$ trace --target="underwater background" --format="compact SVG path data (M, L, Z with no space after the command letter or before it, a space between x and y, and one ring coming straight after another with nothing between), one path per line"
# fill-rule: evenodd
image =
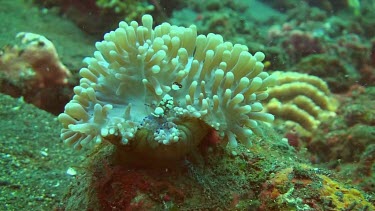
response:
M375 210L375 2L371 0L315 0L256 1L252 0L187 0L183 1L147 0L0 0L0 134L0 210L367 210ZM92 55L95 50L95 42L103 40L104 34L117 28L119 21L140 21L143 14L152 14L155 26L167 22L174 25L188 27L192 24L196 25L198 34L218 33L227 41L247 46L251 54L260 51L267 55L263 61L265 71L276 76L277 85L268 88L269 97L262 102L265 111L276 116L272 124L259 124L263 134L251 136L252 146L240 146L233 150L219 144L215 134L208 134L198 147L180 160L160 166L151 162L144 166L126 165L117 160L115 147L105 143L92 149L77 151L65 146L60 139L61 123L56 119L74 94L73 89L80 81L79 69L86 66L81 60Z

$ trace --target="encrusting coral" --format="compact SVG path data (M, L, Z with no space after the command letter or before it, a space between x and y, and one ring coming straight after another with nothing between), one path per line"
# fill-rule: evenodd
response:
M246 145L250 144L249 137L253 132L260 133L257 121L273 122L273 115L262 112L263 107L260 102L268 97L267 88L275 83L275 78L264 72L262 61L266 56L260 52L251 55L246 46L224 42L222 36L214 34L198 35L195 25L186 28L164 23L152 29L153 20L150 15L144 15L142 19L143 27L133 20L130 24L120 21L119 28L106 34L103 41L95 43L97 50L93 57L84 59L89 66L80 70L81 79L79 85L74 88L75 95L65 108L65 112L58 117L64 128L60 134L63 141L77 149L90 145L100 143L104 140L150 158L173 159L183 156L199 143L210 130L216 130L222 141L234 147L238 140Z
M270 100L266 105L266 110L277 117L297 123L298 125L302 127L300 131L306 134L316 129L320 123L321 120L326 119L332 116L335 116L335 111L337 107L337 101L333 98L327 85L323 80L315 76L300 73L276 71L272 74L278 79L278 85L269 89Z

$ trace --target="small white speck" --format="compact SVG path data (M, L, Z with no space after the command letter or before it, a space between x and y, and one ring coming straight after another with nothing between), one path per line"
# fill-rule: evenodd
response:
M66 172L68 175L73 176L77 175L77 174L76 170L71 167L70 166Z
M49 156L47 155L49 154L45 151L40 151L41 155L45 157Z
M233 150L232 153L231 151L232 156L237 156L239 154L237 152Z
M14 107L10 110L16 111L20 110L21 106L17 106L15 107Z

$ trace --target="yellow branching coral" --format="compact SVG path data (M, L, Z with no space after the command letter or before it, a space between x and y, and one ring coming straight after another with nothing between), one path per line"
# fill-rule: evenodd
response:
M297 123L308 131L312 131L319 125L321 120L335 115L334 111L337 109L337 101L332 97L329 89L326 83L320 78L306 74L291 72L285 72L277 71L272 74L277 77L278 85L269 89L270 100L265 107L267 111L285 120L288 120Z
M192 147L196 146L209 129L217 130L224 142L229 142L231 146L236 146L238 140L249 145L249 137L253 132L258 132L257 121L273 122L273 115L261 112L263 108L260 102L268 97L267 87L275 83L275 79L263 71L264 54L260 52L250 54L246 46L224 42L222 36L213 34L199 36L194 25L187 28L164 23L152 29L153 18L146 14L142 18L143 27L134 21L130 23L120 22L119 28L106 34L103 42L97 42L94 57L84 59L89 66L80 70L81 79L79 85L74 88L75 95L65 108L65 112L58 116L64 127L61 136L64 142L77 148L106 140L120 146L127 146L134 151L153 154L157 157L174 158L187 153Z

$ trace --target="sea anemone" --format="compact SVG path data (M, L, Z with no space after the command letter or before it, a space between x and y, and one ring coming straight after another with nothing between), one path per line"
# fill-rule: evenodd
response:
M143 15L142 20L143 27L133 20L130 24L120 21L119 28L106 34L103 41L97 42L94 56L84 60L89 67L80 69L81 80L79 85L74 88L74 97L65 107L65 112L58 117L64 128L60 134L63 141L77 149L90 145L100 143L104 140L152 158L173 159L183 156L197 146L205 135L211 130L217 131L223 143L227 143L234 148L239 141L249 146L249 135L259 132L258 121L273 122L273 115L261 112L263 108L260 102L268 97L267 87L274 84L275 78L264 72L262 61L266 56L260 52L251 55L246 46L224 42L222 36L214 34L198 35L195 25L186 28L164 23L152 29L153 20L150 15Z

